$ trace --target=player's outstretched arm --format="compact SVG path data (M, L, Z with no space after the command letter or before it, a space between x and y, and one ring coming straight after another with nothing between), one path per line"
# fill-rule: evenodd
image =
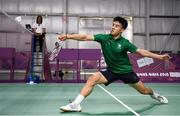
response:
M94 36L93 35L79 34L62 34L58 36L58 40L59 38L62 42L63 41L67 39L71 39L81 41L90 41L94 40Z
M167 54L161 54L163 55L153 53L147 50L143 49L137 49L137 53L138 53L143 56L145 57L149 57L158 59L162 60L166 61L164 60L169 60L171 57Z

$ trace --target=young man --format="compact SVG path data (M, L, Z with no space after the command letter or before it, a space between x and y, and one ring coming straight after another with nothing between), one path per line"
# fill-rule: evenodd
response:
M128 24L126 20L124 18L120 17L116 17L113 19L112 28L110 34L99 34L95 35L75 34L59 35L58 39L63 40L70 39L86 41L95 41L100 43L101 45L106 64L107 64L107 69L99 72L94 73L92 76L90 76L85 85L80 92L80 93L73 102L67 105L60 108L60 110L65 111L77 111L77 112L82 110L80 104L92 91L96 84L103 84L108 85L116 80L120 80L129 85L135 89L140 93L145 95L149 95L154 99L160 102L165 104L169 102L168 101L164 96L159 95L159 94L154 92L152 89L145 86L144 85L133 71L127 53L128 51L132 53L136 52L137 53L145 57L149 57L158 59L163 60L169 60L170 56L166 54L162 55L155 54L149 51L142 49L138 48L123 37L121 36L122 32L126 29Z

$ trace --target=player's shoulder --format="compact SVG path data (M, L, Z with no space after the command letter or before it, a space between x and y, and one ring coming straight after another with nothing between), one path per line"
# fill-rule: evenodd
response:
M126 42L130 41L125 37L121 36L121 39L124 41L128 41Z
M124 41L122 42L129 43L130 43L130 40L124 37L122 37L120 38Z
M108 34L96 34L93 36L104 37L110 37L112 35Z
M97 41L102 40L104 40L110 38L110 34L95 34L94 37L95 42L97 39Z

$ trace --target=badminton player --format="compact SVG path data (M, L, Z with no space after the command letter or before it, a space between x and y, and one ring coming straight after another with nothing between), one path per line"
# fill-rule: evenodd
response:
M60 110L69 112L72 111L78 112L82 110L81 106L80 105L83 100L89 95L90 95L93 90L94 86L98 84L105 84L106 86L117 80L121 80L121 81L135 89L140 93L144 95L150 95L150 97L154 99L163 104L167 104L168 100L163 96L155 92L155 91L148 87L147 88L133 70L129 59L128 56L127 52L136 53L137 53L145 57L149 57L162 60L170 60L170 55L166 54L161 55L150 52L150 51L138 48L127 40L127 39L121 36L122 32L126 29L128 25L127 21L123 18L118 16L113 19L112 27L111 30L110 34L84 35L86 34L63 34L58 36L58 40L59 39L63 41L67 39L70 39L82 41L95 41L99 43L100 43L107 66L108 67L104 70L97 72L90 76L83 88L81 90L79 94L72 103L69 103L68 105L60 107Z

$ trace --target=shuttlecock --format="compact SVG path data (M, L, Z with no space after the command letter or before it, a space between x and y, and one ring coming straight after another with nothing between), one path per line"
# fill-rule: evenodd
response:
M21 16L18 16L14 19L18 22L21 22L22 18Z

